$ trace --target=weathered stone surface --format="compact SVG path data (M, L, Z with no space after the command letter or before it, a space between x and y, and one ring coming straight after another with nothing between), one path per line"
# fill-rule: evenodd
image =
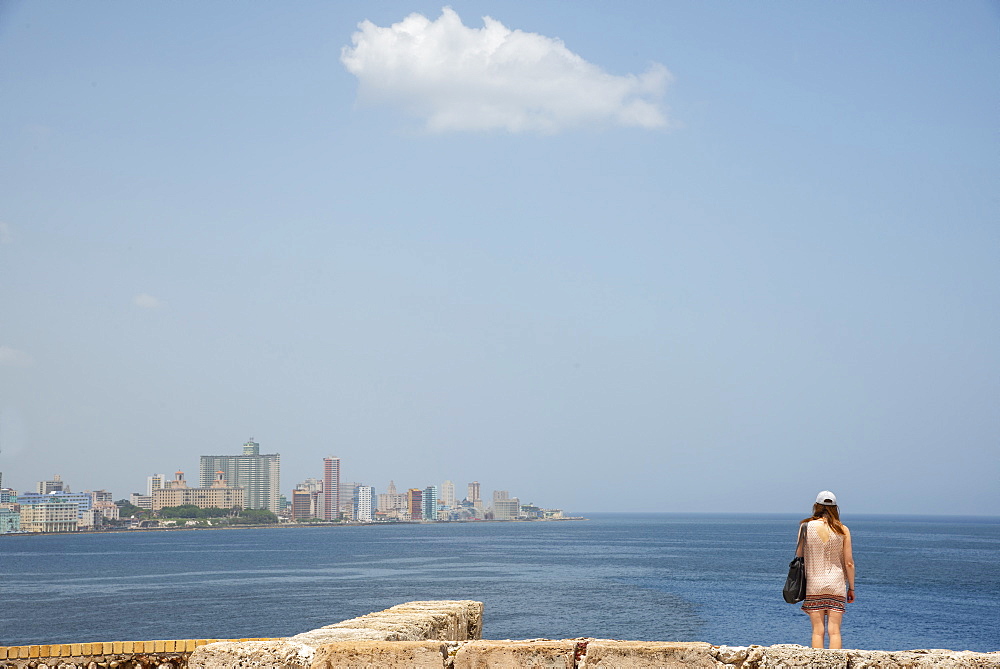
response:
M881 651L846 649L842 650L814 649L798 645L776 645L768 647L755 646L743 647L713 647L709 653L717 662L719 667L737 667L741 669L762 669L772 667L800 667L868 669L916 668L925 667L965 669L1000 668L1000 652L984 653L943 650Z
M216 643L202 646L194 651L189 660L189 667L196 669L210 669L262 667L309 667L313 660L316 649L326 644L348 641L375 641L388 642L438 640L445 641L462 641L481 637L483 606L481 602L466 600L448 601L416 601L395 606L388 609L300 634L286 639L264 642Z
M270 641L220 642L205 645L198 648L192 653L188 661L188 669L229 669L266 667L288 669L308 669L312 662L316 649L303 643L293 642L287 639Z
M500 641L481 640L467 642L460 647L454 657L453 669L573 669L575 665L575 657L578 641L574 640L553 641L549 640Z
M324 630L363 629L385 633L385 640L421 640L436 639L452 641L461 641L480 638L482 629L483 603L475 601L460 600L456 601L415 601L395 606L385 610L338 623L294 637L310 644L314 638L324 638L322 634L316 634Z
M324 645L318 648L310 669L355 669L366 668L391 669L446 669L448 661L448 643L441 641L398 641L389 643L368 641L343 641Z
M653 642L606 640L591 640L586 646L585 652L578 665L580 669L649 669L667 667L717 668L718 664L712 653L713 648L709 643L693 642Z

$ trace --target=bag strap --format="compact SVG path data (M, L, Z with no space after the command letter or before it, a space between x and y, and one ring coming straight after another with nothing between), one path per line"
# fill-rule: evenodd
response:
M807 530L808 522L803 522L805 523L801 523L800 528L799 535L796 548L796 556L799 552L799 548L804 545L806 530ZM803 550L803 558L804 556L804 548Z

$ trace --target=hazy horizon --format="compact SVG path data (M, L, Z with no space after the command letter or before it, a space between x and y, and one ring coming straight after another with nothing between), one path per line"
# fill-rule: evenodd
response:
M117 499L145 489L146 476L183 470L192 481L201 455L237 454L251 436L265 453L281 453L281 492L322 473L323 456L342 458L341 480L402 489L454 482L459 499L472 480L544 507L666 512L806 513L819 489L836 491L844 514L1000 515L1000 204L998 200L1000 11L986 0L958 4L644 3L427 2L252 4L195 3L76 3L0 4L0 466L4 486L25 490L60 473L73 490L109 489Z

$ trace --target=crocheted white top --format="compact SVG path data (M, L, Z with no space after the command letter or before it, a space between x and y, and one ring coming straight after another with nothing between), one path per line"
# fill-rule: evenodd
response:
M844 536L838 534L828 527L823 520L814 520L807 523L806 537L804 549L804 559L806 575L806 596L819 595L835 595L846 598L846 579L844 567Z

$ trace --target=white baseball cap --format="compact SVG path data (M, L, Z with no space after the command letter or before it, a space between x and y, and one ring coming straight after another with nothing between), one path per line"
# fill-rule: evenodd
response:
M817 495L816 504L835 506L837 505L836 497L834 493L827 490L823 490Z

